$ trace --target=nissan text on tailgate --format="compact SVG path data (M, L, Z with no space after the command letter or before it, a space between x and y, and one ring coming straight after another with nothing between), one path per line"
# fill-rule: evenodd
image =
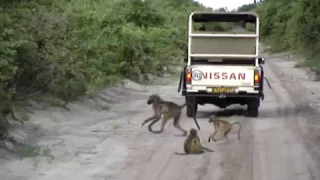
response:
M257 117L260 104L260 99L264 99L263 86L264 73L262 65L265 60L259 56L259 19L256 13L248 12L235 13L225 12L192 12L189 17L188 50L188 56L185 60L186 66L181 75L179 92L182 86L182 95L185 96L187 104L187 116L191 117L195 115L199 105L212 104L221 108L225 108L230 105L234 104L247 105L247 114L252 117Z

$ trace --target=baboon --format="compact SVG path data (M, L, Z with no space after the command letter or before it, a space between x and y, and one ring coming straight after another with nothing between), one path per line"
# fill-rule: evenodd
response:
M23 126L24 122L20 117L16 115L16 110L14 105L13 102L8 101L5 100L0 103L0 108L2 115L7 122L8 122L6 118L9 113L10 113L14 121L15 120L17 121L20 122Z
M187 136L187 132L185 129L181 128L180 123L181 112L182 108L186 106L186 103L180 106L173 102L169 101L165 101L160 98L160 96L154 94L150 96L147 102L148 105L152 104L153 112L154 110L154 115L147 119L143 121L141 127L143 126L150 121L153 121L149 124L148 129L149 131L155 133L161 133L164 131L164 127L168 120L172 118L173 118L173 121L174 127L178 129L183 132L183 136ZM152 126L160 120L163 113L163 117L160 130L156 131L152 130Z
M16 111L14 102L25 99L29 98L42 92L42 90L35 93L30 94L26 96L20 97L16 97L16 96L15 92L13 95L9 96L1 96L0 101L0 142L2 142L2 145L6 150L11 151L6 145L6 141L13 143L11 144L17 148L18 148L18 144L14 137L10 137L8 129L10 125L9 122L7 118L8 114L11 114L13 120L20 122L23 126L24 122L16 113ZM24 107L27 111L32 113L31 111Z
M43 92L43 90L41 90L37 91L37 92L29 94L25 96L17 97L15 93L9 97L1 97L0 100L0 110L1 116L3 116L5 121L8 123L9 123L6 117L10 113L13 119L14 120L20 122L23 126L24 122L16 113L15 104L13 103L21 100L25 100L30 98ZM33 113L32 111L23 106L23 108L27 111L31 113Z
M238 124L239 126L238 135L238 139L240 139L241 124L238 122L231 123L227 121L219 119L215 116L213 117L211 116L208 123L213 122L214 126L214 130L213 134L210 135L208 139L208 141L209 143L211 138L215 143L217 140L215 137L218 132L221 135L223 135L223 138L221 139L217 139L220 140L224 139L226 140L225 143L228 141L228 134L231 130L233 126L233 125Z
M184 149L185 153L180 153L176 152L175 154L180 155L197 154L201 154L205 152L206 151L210 152L214 152L214 151L201 145L200 139L197 133L197 130L193 128L189 130L189 134L185 140L184 145Z
M17 116L16 116L14 107L13 105L9 107L7 106L4 107L6 108L1 108L0 117L0 142L2 143L2 147L9 151L12 151L7 147L6 142L7 141L11 142L15 147L17 147L17 143L15 139L13 137L9 136L9 132L8 131L9 125L10 125L6 116L7 116L9 112L14 117L12 118L22 123L23 125L23 121ZM18 119L15 119L16 118Z

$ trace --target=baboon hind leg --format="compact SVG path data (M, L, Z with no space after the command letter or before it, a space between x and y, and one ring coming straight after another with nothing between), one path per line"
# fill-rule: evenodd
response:
M173 123L175 128L176 128L183 132L183 136L186 136L188 132L186 131L188 130L183 129L180 125L180 120L181 114L180 114L175 117L174 118L174 122Z
M231 128L224 133L225 139L225 143L229 142L228 141L228 135L231 130Z
M151 132L155 133L162 133L164 130L165 125L170 118L171 118L170 115L165 114L163 117L161 124L160 130L154 131Z

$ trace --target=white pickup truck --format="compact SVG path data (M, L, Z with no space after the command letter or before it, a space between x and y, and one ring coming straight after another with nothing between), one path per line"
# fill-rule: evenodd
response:
M192 12L189 17L188 57L185 58L186 66L181 75L179 87L179 92L182 88L182 95L186 97L187 107L187 117L193 117L198 109L198 105L211 104L224 108L232 104L247 105L248 116L257 117L260 104L260 99L264 99L263 88L264 73L262 66L264 59L259 56L259 19L257 15L251 12L243 13L211 12ZM230 25L225 27L215 28L220 22L239 25L234 28ZM251 23L252 31L246 30L245 24ZM197 29L197 23L201 24L199 29Z

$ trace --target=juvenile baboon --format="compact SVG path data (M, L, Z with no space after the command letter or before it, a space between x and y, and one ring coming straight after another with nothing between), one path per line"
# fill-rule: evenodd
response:
M0 102L0 108L2 115L7 122L8 122L6 118L9 113L10 113L14 121L15 120L17 121L20 122L23 126L24 122L19 116L17 116L15 107L13 103L13 102L8 101L4 100L5 101Z
M185 140L184 145L184 149L185 153L180 153L176 152L175 154L180 155L197 154L201 154L205 152L206 151L210 152L214 152L214 151L201 145L200 139L197 133L197 130L193 128L189 130L189 134Z
M216 116L212 117L212 115L209 120L209 124L211 122L213 122L214 126L214 130L213 134L210 135L208 139L208 141L209 143L211 138L215 143L218 140L226 139L225 144L228 140L228 134L231 130L233 127L233 125L238 124L239 126L238 135L238 139L240 139L241 124L238 122L231 123L227 121L220 119L219 120ZM218 132L220 136L221 135L224 137L221 139L216 139L216 137L215 137Z
M15 139L13 137L9 136L9 130L8 132L9 124L9 123L6 116L7 113L5 113L1 112L0 115L0 140L1 144L0 146L4 148L9 151L12 151L7 147L6 143L7 142L5 141L10 142L16 147L17 147L17 143Z
M8 123L9 123L6 117L7 117L8 114L11 114L13 120L20 122L23 126L24 122L21 117L20 117L16 114L15 103L15 102L28 99L36 95L40 94L43 90L41 90L24 96L18 97L17 98L16 93L12 93L14 94L10 96L1 96L0 101L0 110L1 116L5 117L3 119ZM27 111L31 113L33 113L32 111L23 106L23 108Z
M184 104L180 106L175 103L170 101L166 101L162 100L159 96L154 94L150 96L147 102L148 105L152 104L153 112L154 110L154 115L147 119L143 121L141 127L143 126L150 121L153 121L149 124L148 129L149 131L155 133L161 133L164 131L164 127L165 125L169 119L173 118L173 121L174 127L178 129L183 132L183 136L187 136L187 132L185 129L181 128L180 123L181 112L182 108L186 106L186 104ZM151 127L160 120L163 113L163 117L160 129L161 130L155 131Z

